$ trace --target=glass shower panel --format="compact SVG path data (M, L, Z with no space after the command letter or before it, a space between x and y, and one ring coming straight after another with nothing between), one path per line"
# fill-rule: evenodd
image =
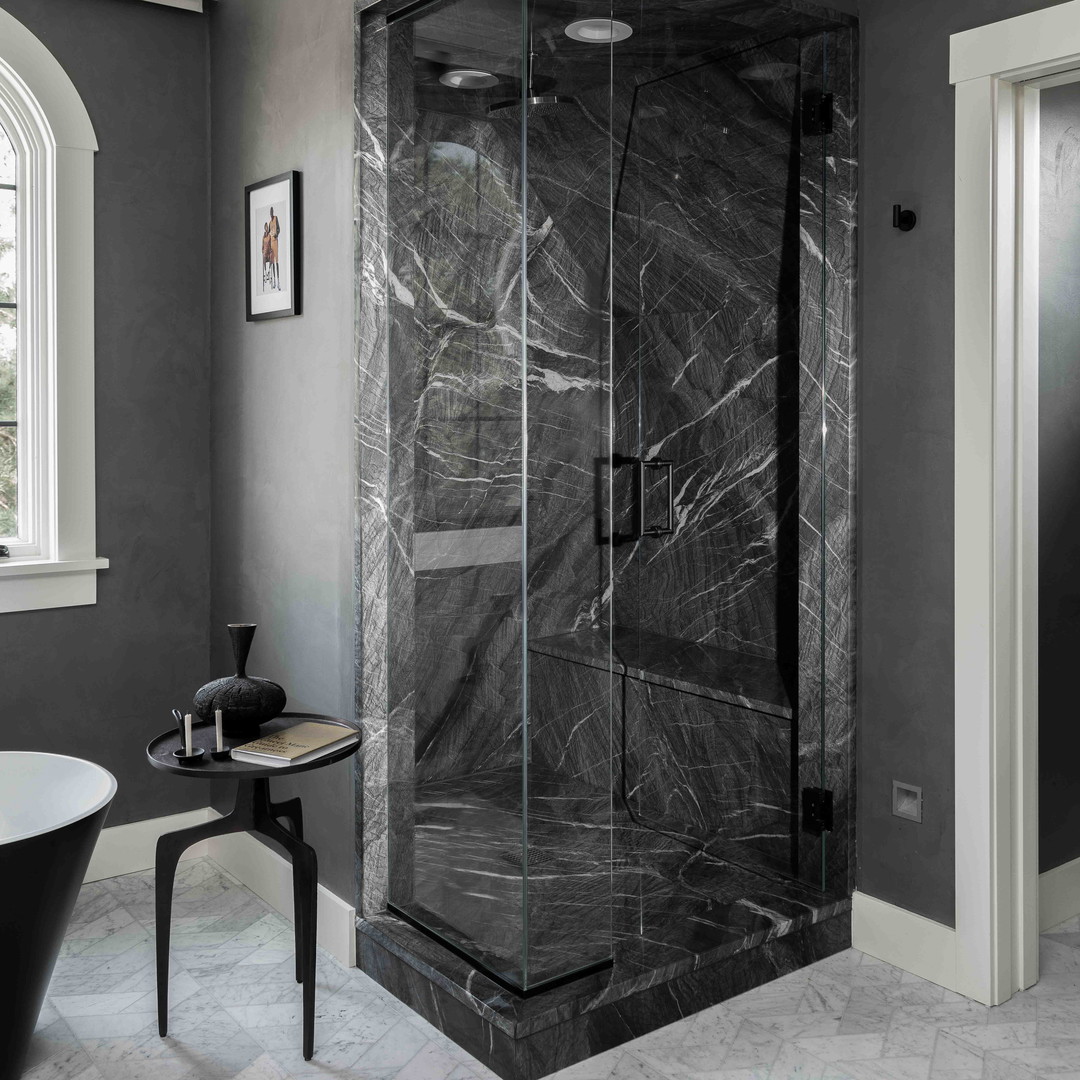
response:
M575 40L566 33L583 12L577 0L531 0L526 27L526 133L527 217L525 264L528 289L526 336L527 455L527 594L528 679L526 796L528 833L526 873L527 964L530 987L604 961L611 956L612 788L610 613L611 600L609 527L610 359L611 42ZM600 4L588 10L604 31L609 11Z
M523 484L523 404L521 368L523 198L520 119L493 126L486 109L507 86L521 83L521 18L516 6L477 0L458 0L388 23L388 258L390 282L389 399L391 523L388 572L409 580L390 619L391 818L389 900L397 909L512 984L522 983L524 805L522 800Z
M822 789L821 660L822 427L823 173L828 136L814 124L824 69L822 39L813 17L759 5L732 5L706 20L689 7L666 13L636 2L615 7L617 16L646 31L635 49L614 53L615 110L626 109L614 212L614 552L613 635L623 726L623 792L634 819L756 874L792 876L822 886L820 829L806 817L804 793Z
M390 618L390 905L512 988L530 989L610 958L610 661L605 654L591 672L601 680L583 698L567 692L557 659L533 644L581 626L603 628L608 556L599 550L595 520L604 513L608 431L607 180L601 180L586 210L574 202L561 182L546 183L577 151L562 124L581 124L582 117L550 117L534 101L566 73L554 70L551 44L518 2L450 0L388 22L389 189L388 193L390 507L389 571L398 597ZM609 147L598 140L596 167L609 174Z

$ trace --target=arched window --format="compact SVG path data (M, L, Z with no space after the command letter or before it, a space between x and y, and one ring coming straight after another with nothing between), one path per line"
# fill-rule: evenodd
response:
M94 448L94 335L93 156L98 147L86 109L64 69L38 39L13 17L0 9L0 542L9 553L0 559L0 612L95 603L97 571L108 564L96 555Z
M14 147L4 128L0 125L0 542L9 545L18 540L20 529L18 510L18 413L17 280L17 195L18 161Z

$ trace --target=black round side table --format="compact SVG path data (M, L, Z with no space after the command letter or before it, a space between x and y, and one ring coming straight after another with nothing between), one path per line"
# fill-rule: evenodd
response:
M208 752L196 764L178 763L173 752L181 748L182 737L175 728L157 737L147 746L147 756L153 767L188 777L239 780L235 804L230 814L211 822L162 835L157 842L155 865L155 902L157 991L159 1035L167 1035L170 925L173 887L178 860L187 847L211 837L242 831L256 832L276 842L289 854L293 869L296 981L303 984L303 1058L309 1061L313 1055L314 1033L317 860L315 850L303 841L302 805L299 797L275 804L270 798L269 779L324 767L352 756L358 750L360 731L356 724L319 714L285 713L260 727L259 738L310 720L336 725L356 734L357 738L325 756L301 764L273 767L226 759L214 760ZM216 745L214 725L196 725L192 738L196 746L205 742L207 750ZM249 736L234 738L225 737L224 744L229 749L252 740ZM279 821L288 823L288 831Z

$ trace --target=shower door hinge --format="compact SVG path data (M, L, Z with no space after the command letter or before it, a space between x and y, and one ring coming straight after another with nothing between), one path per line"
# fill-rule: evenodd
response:
M802 96L802 126L803 134L809 136L822 136L832 134L834 129L834 98L832 94L819 91L809 91Z
M833 804L833 792L827 789L813 788L804 788L802 792L802 815L804 831L817 835L832 831L834 823Z

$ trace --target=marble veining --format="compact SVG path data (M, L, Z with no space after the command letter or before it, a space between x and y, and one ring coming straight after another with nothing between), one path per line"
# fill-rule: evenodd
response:
M459 934L458 942L483 953L495 924L508 936L502 955L511 955L527 918L527 957L541 978L571 955L593 960L615 956L614 974L591 977L525 1000L500 988L477 971L470 976L470 992L511 1011L524 1007L530 1017L570 1008L566 1002L588 1002L586 1009L707 964L726 954L747 949L797 928L845 912L849 905L843 894L831 897L763 872L742 868L708 851L693 849L623 813L617 814L610 841L604 825L610 812L603 798L583 799L575 785L531 769L528 778L529 837L524 856L521 828L522 773L506 770L423 785L417 792L416 887L408 914L418 915L433 889L445 890L442 908ZM610 868L590 847L599 843L613 845ZM476 927L472 940L460 931Z
M687 872L636 930L643 984L620 981L605 1009L662 985L673 962L645 946L655 938L685 956L673 979L688 979L723 959L730 974L699 985L707 1001L843 942L834 924L851 885L854 274L854 38L844 19L805 3L682 0L635 16L635 34L612 68L584 48L538 49L533 76L577 103L528 120L487 112L523 74L517 16L499 7L478 21L466 2L438 4L388 24L385 4L360 12L357 128L358 588L361 598L357 684L366 737L358 833L361 911L372 930L371 969L425 997L406 953L439 946L393 936L380 921L388 899L513 983L553 976L632 946L617 928L625 878L619 831L652 835L676 867L702 860L732 885L725 917L692 915L689 942L666 937L698 897ZM630 469L611 468L612 454L672 459L672 533L625 542L634 502ZM810 884L814 916L742 921L735 894L800 888L788 877ZM446 91L437 76L465 40L500 73L500 87L467 95ZM823 838L801 821L800 789L825 786L834 792L837 827ZM835 131L825 139L801 130L802 97L822 88L835 95ZM667 494L659 477L644 490L646 524L665 517Z

